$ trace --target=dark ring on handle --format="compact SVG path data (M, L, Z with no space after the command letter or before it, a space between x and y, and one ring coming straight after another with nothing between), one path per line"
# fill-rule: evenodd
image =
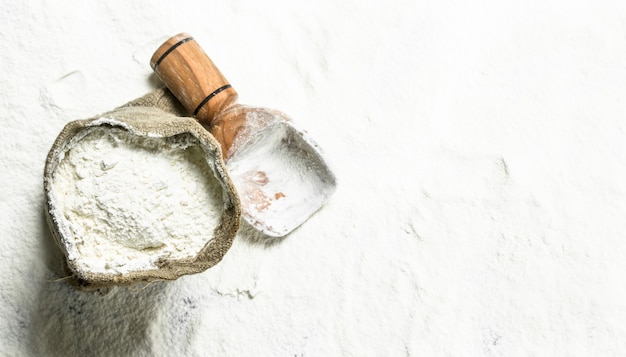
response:
M214 91L201 101L201 102L197 107L193 113L193 116L196 116L199 111L200 111L202 107L214 97L221 92L229 88L231 88L231 84L227 84L221 87L220 87Z
M171 46L168 50L164 52L154 64L153 66L153 70L156 71L158 66L165 58L168 55L172 52L178 47L186 42L194 40L193 37L189 37L181 40L175 44Z

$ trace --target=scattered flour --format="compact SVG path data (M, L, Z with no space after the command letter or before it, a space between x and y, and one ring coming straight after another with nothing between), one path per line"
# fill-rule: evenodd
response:
M104 127L95 127L68 149L57 169L53 181L51 194L55 196L57 208L66 221L61 225L66 227L65 237L68 248L68 259L75 261L77 267L86 271L105 273L124 273L132 271L154 269L156 261L162 258L175 259L194 257L207 242L218 222L223 205L222 191L196 139L190 136L180 136L172 138L161 138L137 136L123 129Z

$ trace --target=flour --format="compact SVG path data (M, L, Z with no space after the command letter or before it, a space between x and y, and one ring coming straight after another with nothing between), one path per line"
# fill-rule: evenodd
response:
M3 40L0 109L0 188L0 254L3 270L0 282L0 356L221 356L626 356L626 312L626 243L626 89L625 2L559 1L332 1L298 2L272 1L186 2L186 12L175 1L73 1L5 1L0 16L0 34ZM79 292L62 279L61 258L44 217L46 199L42 187L42 164L60 130L70 120L90 117L152 90L157 84L148 60L163 40L180 31L192 32L240 92L243 101L283 110L309 131L326 152L340 181L339 189L319 212L284 239L261 244L242 228L222 261L207 271L166 282L114 288L107 294Z
M65 221L60 225L66 227L65 237L68 250L68 260L74 261L77 267L85 271L104 273L123 273L156 268L155 263L160 259L180 259L194 257L207 242L218 222L223 204L222 192L219 184L207 162L203 151L196 139L190 136L179 136L172 138L159 138L138 136L122 129L106 127L94 127L69 148L59 165L51 186L56 204Z

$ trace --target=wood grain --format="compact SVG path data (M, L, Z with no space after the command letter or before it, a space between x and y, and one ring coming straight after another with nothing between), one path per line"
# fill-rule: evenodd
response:
M182 33L172 37L162 44L153 55L150 62L152 68L163 82L182 103L188 111L194 115L201 123L211 126L216 115L237 101L238 95L212 61L193 38L188 34Z

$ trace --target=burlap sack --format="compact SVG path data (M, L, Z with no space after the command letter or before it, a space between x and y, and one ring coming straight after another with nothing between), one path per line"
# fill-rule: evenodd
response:
M230 247L239 226L241 211L239 199L222 159L220 146L210 133L192 118L182 116L185 112L181 105L167 89L159 89L112 111L90 119L73 121L66 125L55 141L47 157L44 174L44 188L46 195L46 212L47 220L55 240L65 256L65 267L71 283L78 287L92 289L114 285L126 285L138 282L148 282L160 280L173 280L183 275L202 272L218 263ZM93 126L118 127L129 131L136 135L168 137L183 133L188 133L197 139L207 154L207 161L215 167L215 174L222 187L225 204L218 224L212 232L206 232L206 244L197 256L181 260L159 260L157 269L120 274L108 274L83 271L68 259L67 243L62 222L62 214L57 208L51 193L51 183L56 170L73 139L79 137L81 132ZM112 118L115 120L103 120L99 118Z

